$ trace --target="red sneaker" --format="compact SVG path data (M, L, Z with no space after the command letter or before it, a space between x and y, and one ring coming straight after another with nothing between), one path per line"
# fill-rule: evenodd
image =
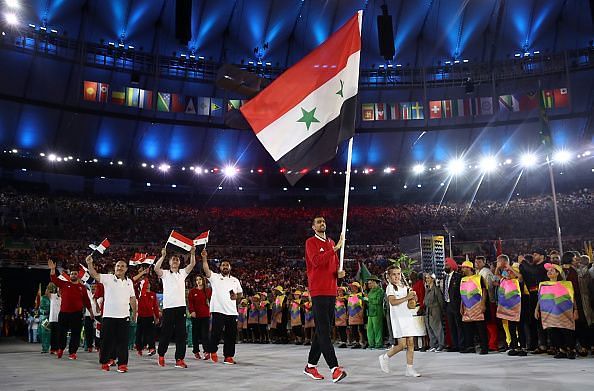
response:
M151 356L155 355L156 354L156 350L154 349L150 349L148 355Z
M223 362L224 364L231 365L235 365L236 363L233 358L234 357L225 357L225 358Z
M201 358L201 356L199 352L198 352L194 354L194 356L196 360L200 360Z
M60 359L61 359L63 354L63 350L62 349L58 349L57 354L57 358Z
M110 366L114 366L112 367L116 366L115 360L111 359L108 361L108 365Z
M159 356L158 361L158 365L161 367L165 367L165 360L164 356Z
M141 357L143 356L143 354L142 350L137 350L137 355Z
M204 353L203 361L204 360L206 361L211 359L211 357L210 353Z
M334 383L338 382L343 379L347 376L347 373L340 367L335 367L333 371L332 372L332 380Z
M324 376L323 376L318 372L317 367L310 367L306 365L306 366L303 372L306 375L315 380L323 380L324 378Z
M71 360L76 360L77 358L77 354L75 353L71 354L67 357Z
M187 368L187 366L183 359L178 359L180 360L176 360L175 367L178 368Z
M218 356L216 352L210 354L210 359L211 357L212 362L217 363L218 361Z
M101 366L101 370L104 371L110 371L110 369L109 364L102 364Z
M118 367L117 372L121 373L125 373L128 372L128 368L127 365L118 365Z

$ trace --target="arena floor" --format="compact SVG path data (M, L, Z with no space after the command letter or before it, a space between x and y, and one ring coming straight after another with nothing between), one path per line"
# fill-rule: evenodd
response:
M327 379L315 382L302 374L307 352L306 347L270 345L238 345L236 358L239 363L235 367L187 359L188 370L175 369L168 352L168 368L158 368L154 358L131 356L128 373L120 374L112 370L108 373L99 371L97 353L80 352L78 361L58 360L54 356L42 355L35 350L40 345L32 345L12 340L0 340L0 389L13 391L20 390L137 390L142 386L147 390L184 390L199 389L220 390L319 390L334 387L346 390L380 390L395 387L399 390L460 390L464 391L485 390L591 390L594 383L593 358L559 361L549 357L538 357L514 358L496 353L483 356L454 353L416 353L416 369L423 374L421 378L413 379L403 377L405 359L404 355L394 357L391 361L393 373L384 375L378 368L378 351L341 349L337 351L340 362L348 372L348 377L337 384L332 384L328 377L328 369L321 367L320 371Z

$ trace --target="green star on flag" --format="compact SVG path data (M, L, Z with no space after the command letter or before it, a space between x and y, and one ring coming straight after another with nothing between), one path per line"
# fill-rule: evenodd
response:
M306 111L305 109L301 108L302 113L302 117L296 122L304 122L306 125L308 131L312 123L314 122L318 123L320 122L319 120L315 118L315 112L316 108L314 107L310 112Z
M342 80L340 80L340 84L341 84L340 90L335 93L339 95L342 97L344 97L343 94L344 81Z

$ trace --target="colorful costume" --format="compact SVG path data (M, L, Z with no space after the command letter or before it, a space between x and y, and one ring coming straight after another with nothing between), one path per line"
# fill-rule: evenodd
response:
M367 334L369 347L379 349L383 347L383 329L384 315L383 310L384 292L381 287L377 286L370 291L367 296L368 306L368 317Z
M39 317L40 323L39 332L42 348L41 353L48 353L50 348L50 328L49 321L50 303L50 299L45 294L41 299L39 310Z

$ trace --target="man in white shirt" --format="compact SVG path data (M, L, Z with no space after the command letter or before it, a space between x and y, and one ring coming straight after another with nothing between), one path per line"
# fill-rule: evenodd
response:
M208 266L207 253L204 248L201 253L203 270L210 283L212 290L212 294L210 302L211 321L211 332L208 346L205 355L205 360L211 359L214 362L218 362L217 349L222 334L224 338L224 345L223 349L224 357L224 364L235 364L234 358L237 333L237 301L242 298L243 291L239 281L237 278L230 276L231 266L229 261L222 261L220 265L220 274L212 272Z
M175 368L188 368L184 361L186 350L186 330L185 326L186 320L186 303L185 280L196 264L195 255L195 247L193 246L190 251L190 264L180 271L180 258L176 255L171 256L169 260L170 270L163 270L161 267L166 255L166 248L162 249L161 256L155 264L154 270L157 276L161 278L163 287L163 308L162 325L159 342L158 351L158 366L165 367L165 354L174 331L176 336Z
M58 288L52 283L50 283L52 287L51 286L50 304L49 319L50 333L50 354L56 354L59 346L58 339L58 318L60 310L61 302L61 298L58 293Z
M94 269L92 257L89 255L86 259L89 273L96 281L102 283L104 288L104 301L101 334L102 334L100 354L100 362L104 371L109 371L109 364L111 352L115 352L118 360L118 372L123 373L128 372L128 338L130 319L135 321L137 310L137 303L132 281L126 277L127 268L127 263L123 261L118 261L115 265L114 274L100 274ZM133 311L130 315L130 307Z

